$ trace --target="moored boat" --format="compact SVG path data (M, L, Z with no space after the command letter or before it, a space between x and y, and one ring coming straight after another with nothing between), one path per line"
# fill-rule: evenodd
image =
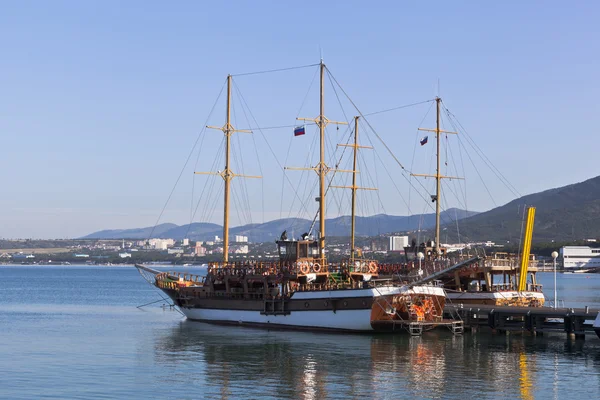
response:
M225 135L225 170L216 173L224 178L223 262L210 264L207 275L201 277L178 273L166 273L141 265L135 265L141 272L152 274L153 284L165 292L188 319L215 323L252 325L282 328L354 331L395 330L417 323L433 326L444 322L442 316L446 298L444 289L431 283L426 277L410 282L400 282L379 277L379 264L374 260L367 260L357 256L354 250L354 228L352 230L351 257L347 260L335 263L329 262L325 255L325 210L327 189L325 176L331 169L325 163L324 129L328 123L344 124L329 120L323 114L323 102L325 65L320 62L320 115L313 120L320 130L320 163L313 169L319 176L319 226L317 238L305 233L300 239L288 239L285 231L277 242L279 258L276 262L229 262L229 183L235 175L230 168L230 137L236 130L232 127L230 118L231 92L231 75L227 80L227 120L222 129ZM354 199L356 195L356 152L358 148L355 132L353 171L354 179L351 187L353 196L352 223L354 227ZM304 133L303 128L295 131Z

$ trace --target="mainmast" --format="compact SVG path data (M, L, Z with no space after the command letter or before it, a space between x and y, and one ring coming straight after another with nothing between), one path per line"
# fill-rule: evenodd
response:
M226 121L225 125L221 127L207 126L207 128L222 130L226 138L225 155L225 170L217 172L194 172L198 174L220 175L224 181L224 208L223 231L223 262L228 263L229 241L229 219L230 197L230 183L233 177L258 178L262 176L251 176L236 174L230 169L230 140L233 133L238 132L253 133L249 130L244 130L234 129L231 123L231 93L232 75L227 75L227 91L226 114Z
M326 204L326 175L330 170L325 161L325 128L329 123L340 124L348 124L345 122L329 121L324 114L324 78L326 66L321 59L320 66L320 115L315 118L296 118L299 120L315 122L319 126L320 138L320 160L317 166L309 169L315 170L319 177L319 195L318 199L319 205L319 255L323 263L325 259L325 228L326 212L325 208ZM304 168L286 168L289 169L306 169Z
M354 119L355 124L354 129L354 145L338 144L338 146L345 147L353 147L353 153L352 186L331 186L335 188L347 188L352 190L351 205L351 236L350 257L353 262L356 255L355 244L355 228L356 206L356 192L358 189L369 190L378 190L374 188L357 187L356 180L358 171L357 166L357 157L359 148L366 148L370 149L373 147L365 146L360 146L358 143L358 128L359 116L355 116Z
M440 135L441 133L450 134L457 134L457 132L453 132L442 130L440 128L440 112L441 100L440 96L435 98L436 104L436 129L432 129L418 128L418 130L423 131L431 132L435 133L437 146L436 150L437 154L437 162L436 173L435 175L421 174L410 174L414 176L433 177L436 179L436 194L431 198L436 204L436 214L435 237L435 246L436 254L440 255L440 225L441 203L441 179L461 179L463 178L446 176L441 175L440 160L441 156Z
M320 187L319 194L319 218L320 224L319 247L319 254L321 259L325 258L324 250L325 248L325 221L326 217L325 206L326 206L325 199L326 192L325 191L325 176L327 172L327 167L325 163L325 128L324 103L324 78L325 66L321 59L320 68L320 112L318 125L320 130L320 161L318 170Z
M231 119L231 75L228 75L227 80L227 95L226 118L226 123L225 128L223 131L226 137L225 158L225 166L223 178L224 180L224 211L223 234L223 260L226 264L228 261L229 239L229 202L231 174L230 165L230 140L232 132Z
M357 163L357 157L358 135L358 122L359 118L357 115L354 120L355 124L354 135L353 160L352 186L351 213L351 248L350 246L351 254L351 259L354 260L355 254L355 221L356 199L356 185Z
M440 223L441 203L440 199L441 191L441 182L440 159L440 116L440 106L441 98L436 97L436 127L437 157L436 180L436 234L435 239L436 249L436 253L440 254L439 250L440 238Z

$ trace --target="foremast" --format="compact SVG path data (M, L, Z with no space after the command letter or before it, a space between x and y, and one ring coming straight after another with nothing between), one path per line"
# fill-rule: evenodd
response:
M234 177L255 178L261 178L261 176L254 176L235 174L230 167L230 151L231 145L230 140L233 133L238 132L253 133L249 130L235 129L231 123L231 96L232 76L228 74L227 79L226 121L225 125L221 127L211 126L207 126L207 128L221 130L224 134L226 139L225 152L225 167L223 171L217 172L194 172L198 174L220 175L224 181L224 201L223 234L223 262L228 263L229 243L229 219L230 197L230 185L231 181Z
M440 161L441 156L440 137L440 133L451 134L458 134L455 132L447 131L440 129L440 111L442 99L439 97L435 97L436 105L436 129L418 128L419 131L433 132L436 136L437 152L437 162L436 173L435 175L423 174L410 174L413 176L428 177L432 177L436 179L436 192L435 196L432 196L432 201L436 202L436 213L435 236L435 245L436 255L440 256L440 226L441 204L441 180L444 179L464 179L463 178L448 176L444 176L441 174Z

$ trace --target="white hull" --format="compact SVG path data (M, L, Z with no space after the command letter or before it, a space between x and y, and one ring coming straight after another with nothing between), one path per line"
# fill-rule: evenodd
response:
M500 292L448 292L447 297L450 301L459 302L462 300L503 300L501 299L510 300L517 299L521 297L533 298L541 300L545 300L544 294L540 292L529 292L507 291Z
M403 294L401 293L414 294L425 294L445 297L446 294L443 288L435 286L424 285L422 286L416 286L409 289L397 286L384 286L376 288L339 290L325 291L315 291L297 292L293 294L292 299L325 299L323 300L339 298L362 297L371 297L375 298L381 296Z
M299 311L293 312L288 315L262 315L257 311L202 309L197 308L191 309L187 309L183 308L182 311L188 319L213 322L258 325L266 325L284 327L298 327L310 329L327 329L361 331L372 331L370 317L371 313L371 309L357 310L339 310L335 312L329 310L325 311Z
M357 310L313 310L293 311L286 315L264 315L259 311L198 308L186 308L182 307L181 310L188 319L210 322L245 325L243 324L282 327L313 329L360 331L373 331L371 324L371 307ZM362 297L375 299L382 296L402 294L424 294L445 297L445 293L442 288L431 286L419 286L409 289L393 286L384 286L386 287L363 289L327 291L319 291L297 292L293 294L292 300L328 299Z
M508 291L504 292L448 292L446 296L448 300L454 303L460 303L462 302L467 303L496 304L501 304L505 301L517 301L521 299L531 300L534 299L538 301L540 305L545 303L546 299L543 293L539 292L527 292Z

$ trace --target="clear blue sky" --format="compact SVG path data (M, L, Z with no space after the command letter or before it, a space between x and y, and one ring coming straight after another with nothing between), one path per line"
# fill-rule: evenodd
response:
M434 98L439 78L441 97L479 146L522 195L581 181L600 174L596 161L600 142L597 126L600 60L599 3L594 1L427 2L261 1L198 2L118 1L3 1L0 6L0 114L1 156L0 237L62 238L80 236L100 229L127 228L153 225L228 74L317 63L321 47L326 64L364 113ZM313 76L314 68L286 73L235 78L236 82L261 126L292 125L300 109L301 116L314 117L319 113L314 87L305 106L299 109ZM371 118L372 125L388 140L400 160L409 167L415 150L419 161L413 164L414 172L430 172L433 145L416 146L416 128L427 112L427 105ZM246 174L264 172L264 183L247 182L254 222L290 215L288 198L281 209L282 176L261 138L253 136L262 162L245 164ZM515 198L490 172L481 172L493 196L487 195L474 169L466 166L468 209L483 211ZM162 222L189 223L192 173L186 171ZM420 213L425 209L413 192L409 211L389 185L380 184L384 208L372 210L392 214ZM264 131L283 162L291 139L291 129ZM206 140L197 169L209 169L221 139L218 132L206 132L214 137ZM306 136L292 141L294 152L304 157L290 157L288 165L302 164L315 133L309 128ZM222 100L209 123L222 125L224 113ZM345 119L340 107L329 106L326 113L330 119ZM240 138L244 151L254 143L247 136ZM407 199L410 191L405 180L400 190ZM256 201L262 188L267 193L266 202ZM292 181L299 181L301 173L287 172ZM328 88L328 104L338 104ZM196 194L205 181L195 178ZM434 126L431 113L422 125ZM400 174L388 159L391 174ZM233 222L249 222L236 214ZM342 129L331 140L342 140ZM220 223L218 212L211 219ZM246 125L240 115L239 127Z

